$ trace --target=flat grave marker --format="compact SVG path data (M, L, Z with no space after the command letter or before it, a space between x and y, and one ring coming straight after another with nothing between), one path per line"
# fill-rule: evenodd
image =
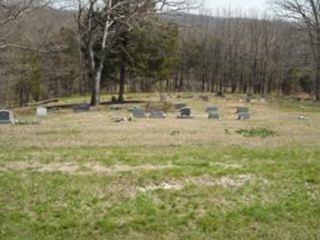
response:
M149 117L149 118L158 119L162 119L166 118L166 114L162 111L153 111Z
M86 103L81 103L83 104L78 104L74 105L73 110L75 111L73 112L79 113L86 112L90 111L90 105Z

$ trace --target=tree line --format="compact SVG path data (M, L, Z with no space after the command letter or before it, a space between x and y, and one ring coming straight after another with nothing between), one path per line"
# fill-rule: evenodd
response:
M270 16L244 13L234 16L231 11L225 10L213 13L207 12L198 15L185 13L191 5L186 1L142 0L97 0L75 1L66 8L60 8L63 2L51 1L22 0L12 1L0 0L0 106L22 106L30 102L58 97L91 94L91 105L97 105L101 103L100 94L106 92L118 95L112 101L125 102L125 92L165 91L169 92L196 91L218 93L235 93L258 94L262 97L266 97L270 94L287 95L303 92L314 95L316 100L320 100L320 48L318 42L320 38L319 1L312 0L304 1L278 0L274 6L278 8L279 15L286 18L271 18Z

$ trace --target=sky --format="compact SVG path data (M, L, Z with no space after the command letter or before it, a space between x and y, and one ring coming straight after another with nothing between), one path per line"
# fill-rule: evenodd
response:
M205 8L216 9L217 7L220 8L230 8L234 10L237 9L245 10L246 11L254 9L254 10L258 10L259 12L263 12L263 11L268 9L268 3L267 5L268 0L204 0L204 4Z

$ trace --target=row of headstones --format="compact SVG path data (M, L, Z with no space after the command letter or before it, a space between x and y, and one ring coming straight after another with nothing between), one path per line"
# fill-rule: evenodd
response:
M0 124L14 124L15 120L13 112L9 110L0 110ZM183 118L184 119L189 118L193 118L192 112L191 108L190 108L183 104L177 105L176 104L176 108L181 107L179 110L180 114L179 118ZM209 119L220 119L218 107L212 106L211 107L207 107L206 111ZM237 111L239 121L240 120L246 120L250 118L249 109L246 107L239 107ZM133 117L138 118L147 118L145 111L143 109L135 107L133 110ZM162 111L152 111L148 118L166 118L166 114ZM35 114L39 117L43 117L47 116L48 112L47 108L42 107L38 107ZM74 109L75 112L82 112L89 111L90 107L87 105L78 105Z
M14 115L12 111L4 109L2 111L0 108L0 124L12 124L16 123L16 120ZM90 111L90 105L88 104L78 104L73 107L74 112L85 112ZM48 114L48 109L45 107L37 107L36 110L36 116L39 117L46 117Z
M250 117L249 108L245 107L238 107L236 114L237 114L237 119L240 120L246 120L250 119ZM208 118L211 119L220 119L219 108L215 106L210 106L206 108L206 113L208 114ZM191 108L185 107L181 109L180 110L180 114L179 118L193 118L192 112Z
M179 109L180 114L177 118L186 119L190 119L195 117L192 113L192 109L186 106L183 106L183 107ZM236 112L238 120L246 120L250 119L250 115L249 110L247 107L239 107ZM219 110L219 108L215 106L210 106L206 108L206 113L208 113L208 118L211 119L220 119ZM146 118L147 116L144 110L145 109L135 107L133 110L133 117L136 118ZM162 111L153 111L149 116L149 118L166 118L166 114Z
M192 111L190 108L188 108L186 104L182 103L178 103L175 105L175 109L180 111L180 115L179 118L193 118ZM249 107L238 107L236 114L237 114L237 119L240 120L246 120L250 119ZM219 108L215 106L210 106L206 108L206 113L208 113L208 118L211 119L220 119L219 110Z
M144 109L136 107L134 109L133 107L132 113L134 118L148 118L146 117L157 119L155 118L161 119L166 118L166 114L162 111L152 111L148 117Z
M187 107L187 105L183 103L177 103L175 106L175 110L179 110L180 114L179 118L193 118L192 112L191 108ZM206 108L206 113L208 113L208 118L211 119L218 119L220 118L219 113L219 108L215 106L210 106ZM249 109L246 107L239 107L236 113L238 114L238 120L246 120L250 119ZM132 111L133 111L133 117L138 118L146 118L147 116L145 112L142 108L134 107ZM74 111L77 112L85 112L90 110L90 105L88 104L79 104L74 106ZM162 111L153 111L149 116L149 118L166 118L166 114ZM37 114L39 116L38 111ZM47 114L46 112L45 115Z
M5 110L0 110L0 124L13 124L21 122L23 120L18 121L15 117L13 112L9 110L7 110L3 109ZM47 108L39 107L36 109L36 113L37 117L43 117L47 116L48 113Z

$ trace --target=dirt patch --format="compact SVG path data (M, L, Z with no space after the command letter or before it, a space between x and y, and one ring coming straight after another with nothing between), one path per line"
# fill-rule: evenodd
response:
M250 181L256 177L254 175L246 174L248 175L229 176L218 178L213 178L207 175L206 175L199 177L189 178L182 180L169 180L162 182L158 184L152 184L148 186L140 188L139 189L140 191L145 192L152 191L160 189L169 190L180 190L184 188L186 186L192 184L190 185L195 185L198 187L202 187L221 186L225 188L238 188L245 185L246 184Z
M214 162L216 163L211 163L212 166L217 166L229 169L230 168L237 168L239 169L243 167L242 165L234 163L230 164L232 163L226 163L218 162Z
M144 187L140 187L137 189L141 192L148 192L160 189L167 190L179 190L183 188L184 187L184 183L182 181L178 181L170 180L171 181L166 181L159 184L152 184L148 186Z
M90 163L85 165L85 167L89 169L89 171L102 174L109 173L113 173L141 171L154 171L170 168L174 167L171 165L148 165L150 164L134 166L124 165L116 165L109 167L103 166L102 164L98 163Z
M191 179L190 182L199 186L221 186L226 188L233 187L240 187L244 185L254 178L254 176L249 174L247 175L229 176L223 177L216 179L212 179L212 177L208 176L203 176Z
M3 166L0 170L3 171L19 171L28 170L42 172L61 172L69 174L74 174L81 168L75 163L70 162L64 163L60 163L44 164L37 162L10 162Z
M90 163L82 165L74 162L57 163L53 163L45 164L37 162L10 162L1 167L0 166L0 171L2 172L27 170L41 172L45 173L56 172L75 175L94 174L109 174L125 172L146 171L155 171L174 167L171 165L147 165L149 164L136 166L122 165L116 165L109 167L103 165L99 163Z

